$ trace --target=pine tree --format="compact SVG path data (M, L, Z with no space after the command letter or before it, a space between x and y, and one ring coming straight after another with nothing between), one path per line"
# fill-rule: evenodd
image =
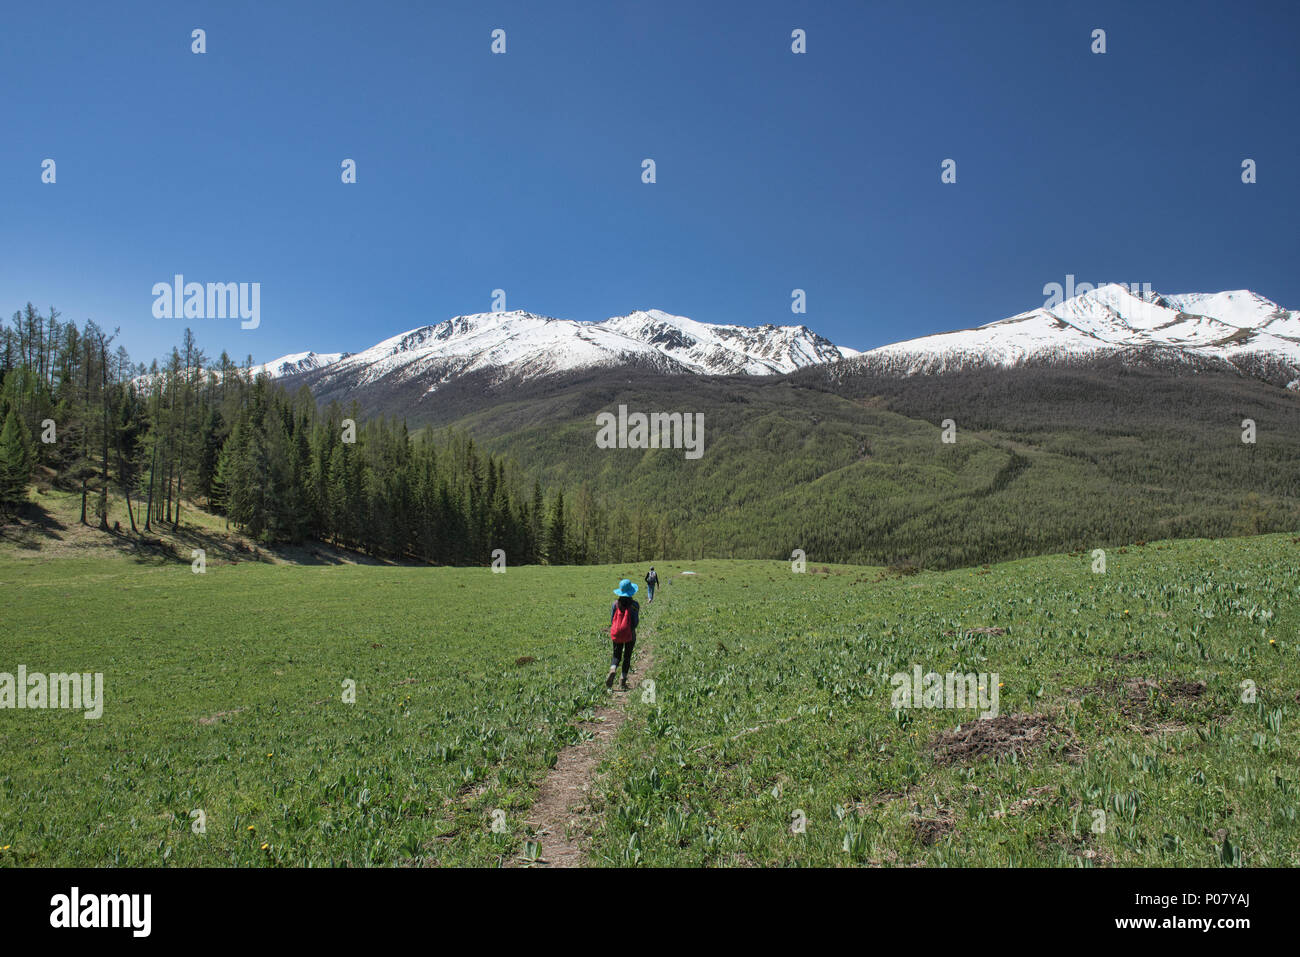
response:
M568 560L563 493L559 491L556 496L549 529L547 547L547 560L549 564L556 565L565 564Z
M26 489L30 476L33 459L32 443L25 424L11 404L0 432L0 508L10 512L13 507L26 501Z
M214 404L209 410L204 420L199 439L199 455L196 478L196 491L209 501L213 499L218 460L224 438L224 424L220 410Z
M348 447L341 442L334 446L331 454L328 472L328 483L326 493L328 525L335 545L351 545L352 516L350 512L348 481L349 464L347 451Z
M531 508L529 513L530 525L529 543L530 554L527 560L531 563L540 563L544 553L543 525L545 514L543 492L540 480L536 480L534 485Z

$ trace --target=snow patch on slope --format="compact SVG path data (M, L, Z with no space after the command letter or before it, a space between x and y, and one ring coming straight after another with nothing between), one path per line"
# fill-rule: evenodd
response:
M348 379L353 387L415 379L428 380L427 395L455 377L487 372L496 381L528 379L570 371L638 363L670 373L735 374L761 375L788 372L813 363L832 361L858 354L853 350L841 349L803 326L765 326L713 325L655 310L644 310L594 323L555 318L519 311L471 314L412 329L384 340L367 349L324 364L327 383Z
M1197 357L1233 361L1256 356L1280 361L1300 370L1300 312L1291 312L1250 291L1141 297L1120 284L1110 284L1061 302L974 328L939 334L887 345L863 354L865 362L905 373L946 371L976 365L1014 366L1032 360L1061 360L1132 349L1175 349Z
M310 351L290 354L260 365L254 366L250 370L254 377L261 374L265 374L273 378L314 370L335 363L348 354L344 353L316 353Z

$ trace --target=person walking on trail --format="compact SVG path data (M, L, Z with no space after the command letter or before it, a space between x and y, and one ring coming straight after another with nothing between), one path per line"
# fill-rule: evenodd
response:
M653 566L651 566L645 579L648 591L648 603L652 603L654 599L655 593L658 583L658 577Z
M628 690L627 679L639 621L639 605L633 598L639 587L628 579L622 579L614 592L616 600L611 607L611 622L609 632L613 648L611 666L605 682L606 688L612 688L620 662L622 670L621 690Z

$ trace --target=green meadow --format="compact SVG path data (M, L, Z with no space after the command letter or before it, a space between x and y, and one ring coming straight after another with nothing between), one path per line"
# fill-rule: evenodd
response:
M1300 545L1289 534L1215 541L1158 542L1108 551L1106 573L1094 574L1091 554L1056 555L957 571L904 574L876 568L752 561L656 563L667 585L643 617L639 648L654 647L652 678L626 697L629 716L597 771L585 826L593 865L767 865L1294 866L1300 863L1300 736L1297 723ZM103 672L106 703L99 721L70 710L0 710L0 865L371 866L495 865L519 860L532 836L527 812L558 751L589 733L577 727L606 699L607 619L613 584L645 572L631 567L456 568L218 563L195 575L188 564L138 562L124 556L48 558L0 553L0 672ZM894 708L892 675L922 670L998 676L998 717L981 721L975 708Z
M963 571L893 576L866 568L823 566L798 576L777 563L701 563L699 576L674 579L657 625L655 704L638 702L612 757L595 847L603 863L670 865L1294 866L1300 863L1300 724L1297 719L1300 546L1290 535L1245 539L1159 543L1109 551L1105 574L1094 574L1090 554L1043 557ZM976 711L892 707L893 674L923 671L998 674L1000 716L981 722Z
M72 711L0 711L0 863L8 865L327 865L490 864L509 851L509 835L490 831L491 811L521 812L559 749L579 737L571 722L602 699L605 650L600 621L611 572L601 569L434 569L369 566L211 565L199 576L187 564L139 565L127 559L0 562L3 620L0 671L103 672L104 716L91 721ZM355 682L355 704L342 700L348 680ZM195 810L203 811L205 833L195 833Z

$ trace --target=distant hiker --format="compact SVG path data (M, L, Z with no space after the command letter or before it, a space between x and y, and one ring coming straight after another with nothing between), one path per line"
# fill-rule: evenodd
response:
M639 605L632 597L639 587L627 579L622 579L614 592L617 597L611 608L611 621L609 633L613 644L612 661L605 684L607 688L612 688L618 667L621 661L622 671L621 690L628 690L627 679L639 621Z
M645 579L648 590L648 603L653 603L655 593L658 583L658 578L653 566L651 566Z

